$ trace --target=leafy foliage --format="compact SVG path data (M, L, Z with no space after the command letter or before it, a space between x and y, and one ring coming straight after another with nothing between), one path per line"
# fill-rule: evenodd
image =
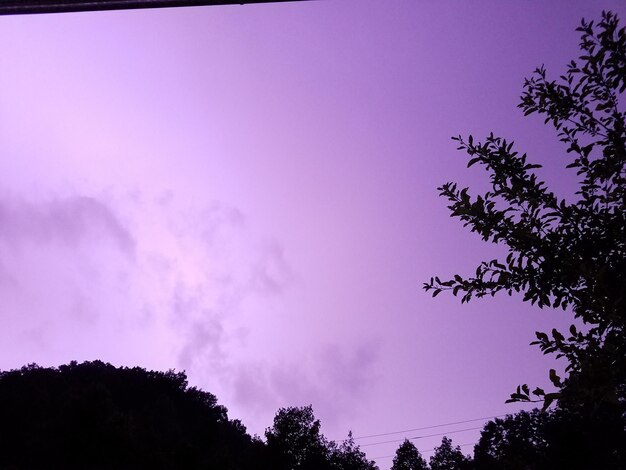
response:
M378 470L374 462L368 461L351 436L340 444L328 440L320 433L320 422L314 416L312 406L287 408L277 411L273 427L266 431L267 444L248 435L244 426L237 420L228 420L227 409L217 403L216 396L193 387L188 387L186 375L181 372L156 372L138 368L117 368L99 361L80 363L75 362L55 368L42 368L33 364L14 371L0 372L0 469L125 469L148 468L152 469L289 470L301 469L332 470Z
M512 470L522 470L539 468L541 463L545 460L544 456L547 445L544 429L544 424L547 418L547 413L536 411L530 412L525 412L488 422L481 433L480 439L474 450L474 464L476 469L485 470L494 470L505 468Z
M391 470L428 470L428 465L414 444L406 438L405 441L399 446L393 459L393 464Z
M214 395L188 386L185 373L147 371L140 368L119 368L96 361L79 364L74 362L57 368L41 368L33 364L16 371L0 372L0 468L22 469L59 468L72 469L125 468L182 469L211 468L236 469L250 468L262 451L262 443L252 439L239 421L228 419L227 410L218 404Z
M481 437L474 450L473 470L497 470L505 468L511 470L586 470L590 469L617 470L625 468L626 461L623 449L626 442L626 433L620 420L614 415L600 418L587 416L562 410L549 411L534 410L529 412L524 411L488 422L481 433Z
M300 469L321 470L378 470L373 461L368 461L365 455L354 442L351 434L340 444L327 440L320 431L321 424L319 420L315 419L312 406L303 407L292 407L280 409L275 416L273 426L266 430L267 446L271 461L270 468L290 470Z
M312 406L283 408L278 411L274 419L273 427L266 430L266 436L268 448L278 461L273 463L279 468L292 469L313 469L323 466L329 459L328 445L326 440L320 431L321 424L314 416Z
M573 202L558 198L534 172L541 166L528 162L527 155L514 151L514 143L490 134L483 143L459 136L454 138L469 157L468 166L481 165L490 175L491 190L476 197L470 196L468 188L459 189L456 183L449 182L439 188L441 195L450 201L451 216L456 217L486 241L503 244L509 249L507 259L482 262L471 277L456 276L443 282L436 276L423 286L435 296L445 290L461 296L461 302L502 292L523 294L523 299L539 306L569 309L586 325L583 332L573 325L567 335L555 330L549 333L538 332L535 342L544 353L566 358L568 378L561 378L552 370L549 377L556 390L550 393L538 388L531 391L527 385L520 386L509 401L543 401L545 410L556 399L561 406L593 408L624 405L626 397L626 114L620 109L618 100L626 89L626 33L613 13L603 12L600 23L582 21L580 27L582 56L570 63L565 74L551 81L543 67L536 69L533 76L525 81L520 106L525 115L537 114L544 117L544 123L553 126L571 158L567 168L574 169L580 178L580 187Z
M435 448L435 451L429 462L431 470L464 470L469 468L469 459L463 455L459 446L453 447L451 439L444 436L441 445Z
M365 455L355 443L351 432L350 432L347 439L338 445L331 441L329 445L330 451L330 458L331 468L334 470L377 470L378 468L373 461L368 460Z

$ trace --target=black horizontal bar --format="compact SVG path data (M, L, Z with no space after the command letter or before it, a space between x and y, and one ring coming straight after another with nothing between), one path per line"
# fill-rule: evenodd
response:
M109 10L155 8L196 6L200 6L268 3L298 1L308 1L306 0L94 0L90 1L80 0L0 0L0 15L25 14L52 13Z

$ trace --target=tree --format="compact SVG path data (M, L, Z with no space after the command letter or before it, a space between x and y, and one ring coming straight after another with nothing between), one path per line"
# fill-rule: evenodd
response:
M366 457L365 453L360 450L359 446L354 443L354 439L349 431L348 438L338 445L331 441L329 445L330 451L330 456L331 468L334 470L378 470L378 468L373 461L369 461Z
M548 419L548 413L537 410L530 412L523 411L514 415L508 415L503 419L496 419L487 423L481 432L481 436L474 449L474 470L496 470L505 468L509 470L531 470L550 469L545 465L546 459L545 454L548 446L545 434L545 424Z
M399 446L393 459L393 464L390 470L428 470L428 465L414 444L406 438L403 443Z
M441 445L435 448L435 451L429 462L431 470L462 470L466 469L469 461L469 459L463 455L459 446L453 447L451 439L444 436Z
M273 427L266 430L267 448L269 455L269 467L275 470L281 469L290 470L379 470L373 461L368 461L365 455L355 443L350 432L346 440L339 444L333 441L328 441L320 431L321 425L320 421L315 418L311 405L304 407L295 407L283 408L278 411L274 419Z
M589 415L599 415L606 411L623 415L626 402L626 118L617 101L626 89L626 33L613 13L603 11L600 23L582 21L580 26L582 55L568 65L566 73L557 80L549 80L543 67L536 69L533 76L525 81L520 106L525 115L538 114L555 129L570 158L567 168L573 168L580 178L580 186L573 200L559 199L534 172L541 166L527 161L527 156L516 151L513 143L492 134L483 142L459 136L454 139L469 156L468 167L478 163L490 174L491 190L474 198L450 181L439 188L441 195L450 201L451 216L458 218L486 241L504 244L509 251L506 260L483 261L471 277L458 276L442 281L436 276L423 286L435 296L445 290L461 296L461 302L502 292L521 292L524 300L542 307L569 309L585 325L581 330L572 324L567 335L553 329L551 333L537 332L535 342L544 353L566 358L568 376L561 379L553 369L548 376L556 390L551 393L521 385L509 401L542 401L545 409L557 399L560 406Z
M263 444L249 437L240 421L229 421L226 409L218 404L215 395L187 386L186 374L179 372L156 372L138 368L120 368L98 361L79 364L75 362L55 368L43 368L33 365L10 371L0 372L0 468L23 469L63 468L68 469L146 468L157 469L195 469L216 468L234 470L257 468Z
M215 395L189 386L183 372L156 372L138 368L120 368L98 361L79 364L75 362L55 368L44 368L34 365L0 373L0 469L123 469L148 468L152 469L289 470L378 470L374 462L368 461L350 435L340 444L327 440L320 432L320 422L314 418L312 407L280 409L276 415L273 427L266 431L267 445L256 437L250 437L240 420L229 420L226 408L218 404Z
M329 460L328 442L320 431L321 423L315 417L311 405L304 407L297 407L281 408L275 416L273 426L267 429L265 434L269 451L277 468L292 470L297 469L306 469L327 468Z
M599 421L580 414L563 410L543 411L536 409L529 412L524 411L488 422L482 430L480 439L474 449L473 470L497 470L505 468L511 470L586 470L591 469L618 470L626 468L625 462L618 449L623 449L626 444L626 435L619 419Z

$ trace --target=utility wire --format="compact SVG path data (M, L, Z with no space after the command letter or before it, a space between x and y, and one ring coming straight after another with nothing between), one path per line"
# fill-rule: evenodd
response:
M432 434L420 436L410 437L411 438L400 439L385 441L363 444L361 444L360 447L363 447L383 444L399 442L406 440L404 439L411 440L418 439L437 436L452 434L473 430L482 429L482 425L478 427L466 428L464 429Z
M354 440L385 436L410 432L430 429L458 424L462 424L479 421L484 421L489 419L493 419L505 416L507 415L503 414L501 415L491 416L460 421L453 422L428 426L409 429L384 433L368 435L353 437Z
M54 13L88 11L134 9L153 8L198 6L244 4L271 3L302 0L0 0L0 15L21 14Z
M381 456L369 458L369 460L374 460L374 461L378 459L388 458L395 457L395 454L391 455ZM454 447L465 447L471 445L476 445L473 443L464 443ZM430 452L436 450L436 448L431 448L433 449L429 449L422 451L420 452L422 453Z

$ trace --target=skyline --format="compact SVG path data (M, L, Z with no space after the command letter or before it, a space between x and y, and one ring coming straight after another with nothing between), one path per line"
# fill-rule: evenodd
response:
M516 412L523 406L503 404L518 383L547 384L547 369L559 365L528 345L537 330L570 325L568 313L533 308L516 297L498 296L466 304L443 294L434 299L421 286L432 276L472 272L480 261L497 257L503 249L483 243L450 216L436 186L452 180L476 193L486 186L486 175L471 167L450 137L471 134L480 140L492 131L510 140L544 167L539 173L558 194L571 194L577 178L565 169L564 148L539 118L526 117L516 108L524 79L541 63L556 78L578 53L577 27L581 18L596 19L604 7L626 16L618 1L540 3L490 2L435 5L401 0L390 2L348 0L217 7L0 17L0 140L2 144L0 216L0 367L4 370L35 362L45 367L94 358L120 365L187 371L190 383L210 392L254 433L261 435L279 407L312 405L327 437L339 441L351 430L356 437ZM392 454L397 445L364 446L368 458ZM451 434L454 444L476 441L479 431ZM438 446L441 436L415 441L421 451ZM392 461L378 461L382 470Z

